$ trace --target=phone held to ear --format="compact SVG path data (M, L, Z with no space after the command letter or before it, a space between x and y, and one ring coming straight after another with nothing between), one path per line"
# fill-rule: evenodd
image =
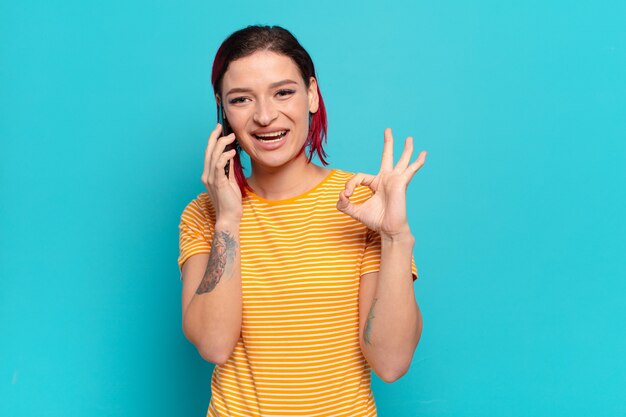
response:
M222 126L222 136L226 136L232 133L232 129L231 129L229 124L225 117L224 113L224 109L222 104L220 104L218 110L218 121ZM231 150L236 148L236 138L235 141L225 147L224 152L227 152ZM227 178L229 174L230 165L228 162L223 169Z

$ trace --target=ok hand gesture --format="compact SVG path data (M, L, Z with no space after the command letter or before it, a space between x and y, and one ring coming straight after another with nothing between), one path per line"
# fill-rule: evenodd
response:
M423 150L414 162L410 163L413 150L413 139L409 136L405 142L404 150L398 162L394 168L393 145L393 138L391 128L386 128L384 135L384 146L380 171L376 176L362 173L355 174L346 184L344 191L340 192L337 209L347 214L366 225L369 229L379 232L383 238L396 238L410 233L406 211L406 190L410 181L415 174L424 164L427 152ZM355 188L360 185L366 185L374 192L373 196L361 204L355 204L349 201Z

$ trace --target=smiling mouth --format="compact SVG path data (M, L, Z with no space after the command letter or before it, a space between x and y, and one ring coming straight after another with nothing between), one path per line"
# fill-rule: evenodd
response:
M288 130L282 130L284 131L279 131L265 134L257 135L253 135L257 140L268 143L280 141L288 132Z

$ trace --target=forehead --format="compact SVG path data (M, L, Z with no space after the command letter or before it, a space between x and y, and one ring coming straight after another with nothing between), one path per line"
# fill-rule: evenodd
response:
M231 62L223 78L223 85L224 91L232 87L237 87L260 88L274 82L286 79L290 79L299 83L303 83L302 77L298 68L294 61L287 56L270 51L258 51L250 55Z

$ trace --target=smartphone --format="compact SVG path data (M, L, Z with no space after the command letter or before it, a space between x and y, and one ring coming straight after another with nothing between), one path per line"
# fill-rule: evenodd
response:
M222 126L222 136L226 136L233 132L229 124L224 115L224 109L221 103L218 108L218 121ZM236 149L236 137L235 141L225 147L224 152L227 152L233 149ZM227 164L224 168L225 174L228 178L229 174L229 165L231 164Z

